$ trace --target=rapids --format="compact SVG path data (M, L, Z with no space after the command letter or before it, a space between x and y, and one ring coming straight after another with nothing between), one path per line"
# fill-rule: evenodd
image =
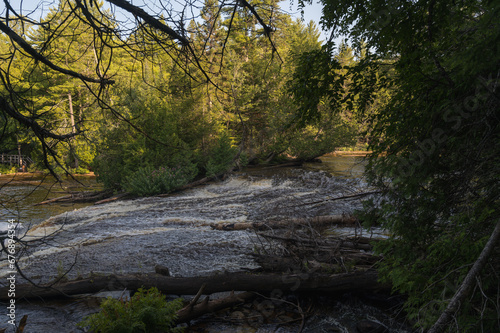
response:
M280 219L349 213L362 206L358 199L332 201L328 199L365 191L367 186L361 178L345 178L333 177L330 173L309 169L277 169L273 171L258 169L234 175L224 181L219 181L165 197L152 197L121 201L78 209L54 216L26 230L20 229L22 239L31 241L33 245L26 251L18 253L19 263L24 273L35 282L47 282L68 271L68 278L86 277L91 273L116 273L153 272L156 264L167 266L172 276L195 276L254 269L259 267L250 254L260 245L254 231L216 231L210 226L219 223L259 222L274 219ZM75 326L84 316L96 311L97 303L94 297L84 297L69 301L34 301L17 303L16 318L17 323L24 314L29 315L25 332L82 332ZM309 320L304 332L349 332L355 320L368 318L387 323L391 320L382 312L357 301L346 302L334 301L323 315L320 311L313 320ZM204 327L207 332L232 332L241 331L240 327L215 322ZM264 325L253 331L262 332L290 332L285 327ZM0 264L0 281L4 282L9 270L6 261L2 260ZM7 327L13 333L12 326L0 320L0 328ZM6 318L6 306L2 303L0 316ZM24 283L18 273L17 283ZM405 332L400 329L390 332Z
M115 202L103 205L91 206L57 215L30 229L22 239L33 241L48 236L48 240L29 249L29 253L24 253L26 260L20 261L23 272L36 282L46 282L73 266L68 275L69 279L87 275L91 272L116 273L153 272L156 264L167 266L173 276L186 276L205 275L226 271L230 272L258 268L250 254L258 243L253 231L234 231L230 232L213 230L210 226L219 223L258 222L273 219L279 219L348 213L361 206L358 200L327 201L328 199L363 191L364 183L358 179L338 179L321 172L292 169L281 171L270 177L255 175L235 175L226 180L166 197L152 197Z

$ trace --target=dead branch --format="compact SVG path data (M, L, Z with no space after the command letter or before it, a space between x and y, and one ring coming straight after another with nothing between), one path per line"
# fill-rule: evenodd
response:
M251 229L262 230L282 228L286 228L295 225L306 225L311 224L315 226L329 225L333 224L338 225L354 225L357 221L355 217L342 215L330 215L326 216L319 216L311 218L301 218L278 221L257 222L233 223L216 224L211 226L214 229L227 231Z
M90 202L100 200L112 194L112 191L108 190L101 191L85 191L73 193L69 195L51 199L40 202L34 205L43 205L58 202Z
M208 296L200 303L193 306L187 306L177 312L177 323L187 322L200 316L209 313L215 312L223 309L229 307L242 303L246 302L256 297L255 293L251 292L246 292L235 294L233 291L230 296L216 300L210 301Z

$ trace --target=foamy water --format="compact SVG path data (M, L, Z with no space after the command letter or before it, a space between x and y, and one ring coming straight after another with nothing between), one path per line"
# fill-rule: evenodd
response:
M295 170L283 175L278 174L270 178L244 175L234 176L228 180L207 185L167 197L154 197L115 202L97 206L92 206L55 216L28 231L23 239L32 241L49 235L48 242L30 248L21 264L28 276L44 282L74 264L74 268L69 274L70 278L87 275L92 271L121 273L152 272L156 264L168 266L173 276L188 276L210 274L217 272L258 268L251 255L256 244L256 239L253 231L215 231L209 226L220 223L262 222L271 219L280 219L349 213L355 208L359 208L359 201L330 201L326 199L362 191L364 184L356 180L343 180L334 178L325 173ZM0 274L5 274L5 267Z
M347 214L362 206L359 200L328 200L333 198L365 191L367 186L359 179L337 179L324 172L289 169L269 177L255 172L251 175L236 175L223 182L217 182L167 197L154 197L114 202L96 206L91 206L52 217L20 236L34 244L26 251L21 253L20 264L25 274L36 282L46 282L73 266L67 278L86 277L92 272L124 274L142 272L154 272L154 267L158 264L168 267L173 276L200 276L223 272L232 272L259 268L252 255L259 242L253 230L231 231L216 231L210 226L221 223L259 222L292 218ZM18 309L18 318L24 313L31 314L25 332L47 332L57 326L58 332L77 332L74 323L93 310L77 301L52 308L41 305L21 305ZM7 273L6 261L1 261L0 266L0 277ZM345 233L346 229L338 229L338 233ZM23 283L19 276L18 283ZM36 241L44 238L44 242Z

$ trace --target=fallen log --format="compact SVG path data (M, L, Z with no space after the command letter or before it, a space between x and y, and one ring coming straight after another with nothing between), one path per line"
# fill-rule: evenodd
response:
M112 194L112 192L108 190L104 190L102 191L95 191L75 192L69 195L59 197L43 201L35 204L35 206L48 204L58 202L71 202L75 203L80 202L88 202L97 201L102 199Z
M219 230L230 231L252 229L261 230L285 228L295 225L306 225L310 224L314 226L319 226L335 224L336 225L345 225L352 226L356 224L357 220L355 217L343 215L329 215L325 216L318 216L310 218L299 218L275 221L257 222L226 223L219 223L210 226L214 229Z
M128 192L124 192L126 193L121 193L112 197L101 200L94 203L94 205L98 205L110 202L112 202L127 196L131 194Z
M303 246L318 248L319 247L325 247L329 251L343 248L370 251L374 248L370 243L359 243L355 240L348 240L339 238L330 240L326 239L319 239L315 240L311 239L302 239L295 237L286 237L274 235L263 233L258 233L256 234L265 238L273 239L285 242L299 244Z
M311 273L293 274L268 274L230 273L210 276L194 277L167 277L154 273L130 275L96 275L83 279L57 283L50 287L36 286L29 283L16 285L16 298L53 297L65 297L78 294L93 293L108 290L136 290L142 287L145 288L156 287L165 294L184 295L195 295L202 285L206 284L204 292L208 294L225 291L253 291L268 292L277 289L284 291L301 291L340 292L354 290L374 290L387 289L388 286L377 281L377 273L374 269L342 274L315 274ZM8 300L8 286L0 289L0 300Z
M300 206L309 205L313 205L329 201L343 200L348 199L357 198L370 195L376 194L380 194L383 192L381 191L369 191L371 192L366 192L349 195L342 196L340 197L328 198L317 201L312 202L308 202L300 204Z
M43 205L56 202L66 200L64 199L69 199L73 197L73 195L69 194L71 195L68 195L51 199L47 200L34 204L34 206Z

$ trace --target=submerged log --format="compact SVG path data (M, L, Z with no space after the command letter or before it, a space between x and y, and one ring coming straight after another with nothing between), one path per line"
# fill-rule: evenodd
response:
M320 216L309 218L297 218L277 221L257 222L228 223L221 223L210 226L214 229L227 231L251 229L261 230L283 228L287 228L294 225L306 225L310 224L313 226L318 226L335 224L336 225L344 225L353 226L357 221L356 217L344 215L328 215L326 216Z
M312 273L290 274L265 274L231 273L210 276L194 277L168 277L153 273L133 275L113 275L94 276L83 279L57 283L49 287L37 286L30 284L20 284L16 286L16 298L51 297L61 297L87 293L94 293L107 290L121 290L125 289L136 290L142 287L147 288L156 287L165 294L184 295L195 295L202 285L207 284L203 291L207 294L225 291L253 291L268 292L277 289L284 291L307 291L330 292L341 292L355 290L377 290L389 288L388 286L377 281L377 273L374 269L342 274L320 274ZM2 287L0 291L0 300L8 300L8 287Z
M125 193L121 193L109 198L108 198L95 202L94 205L98 205L106 203L115 201L123 198L131 194L128 192L123 192Z
M43 201L35 204L35 206L39 205L43 205L58 202L70 202L74 203L83 202L91 202L101 200L112 195L113 192L109 190L104 190L102 191L93 191L73 192L72 194L64 196Z
M43 205L56 202L65 200L70 199L74 196L70 194L71 195L68 195L60 197L47 200L40 202L36 204L34 204L34 206Z

